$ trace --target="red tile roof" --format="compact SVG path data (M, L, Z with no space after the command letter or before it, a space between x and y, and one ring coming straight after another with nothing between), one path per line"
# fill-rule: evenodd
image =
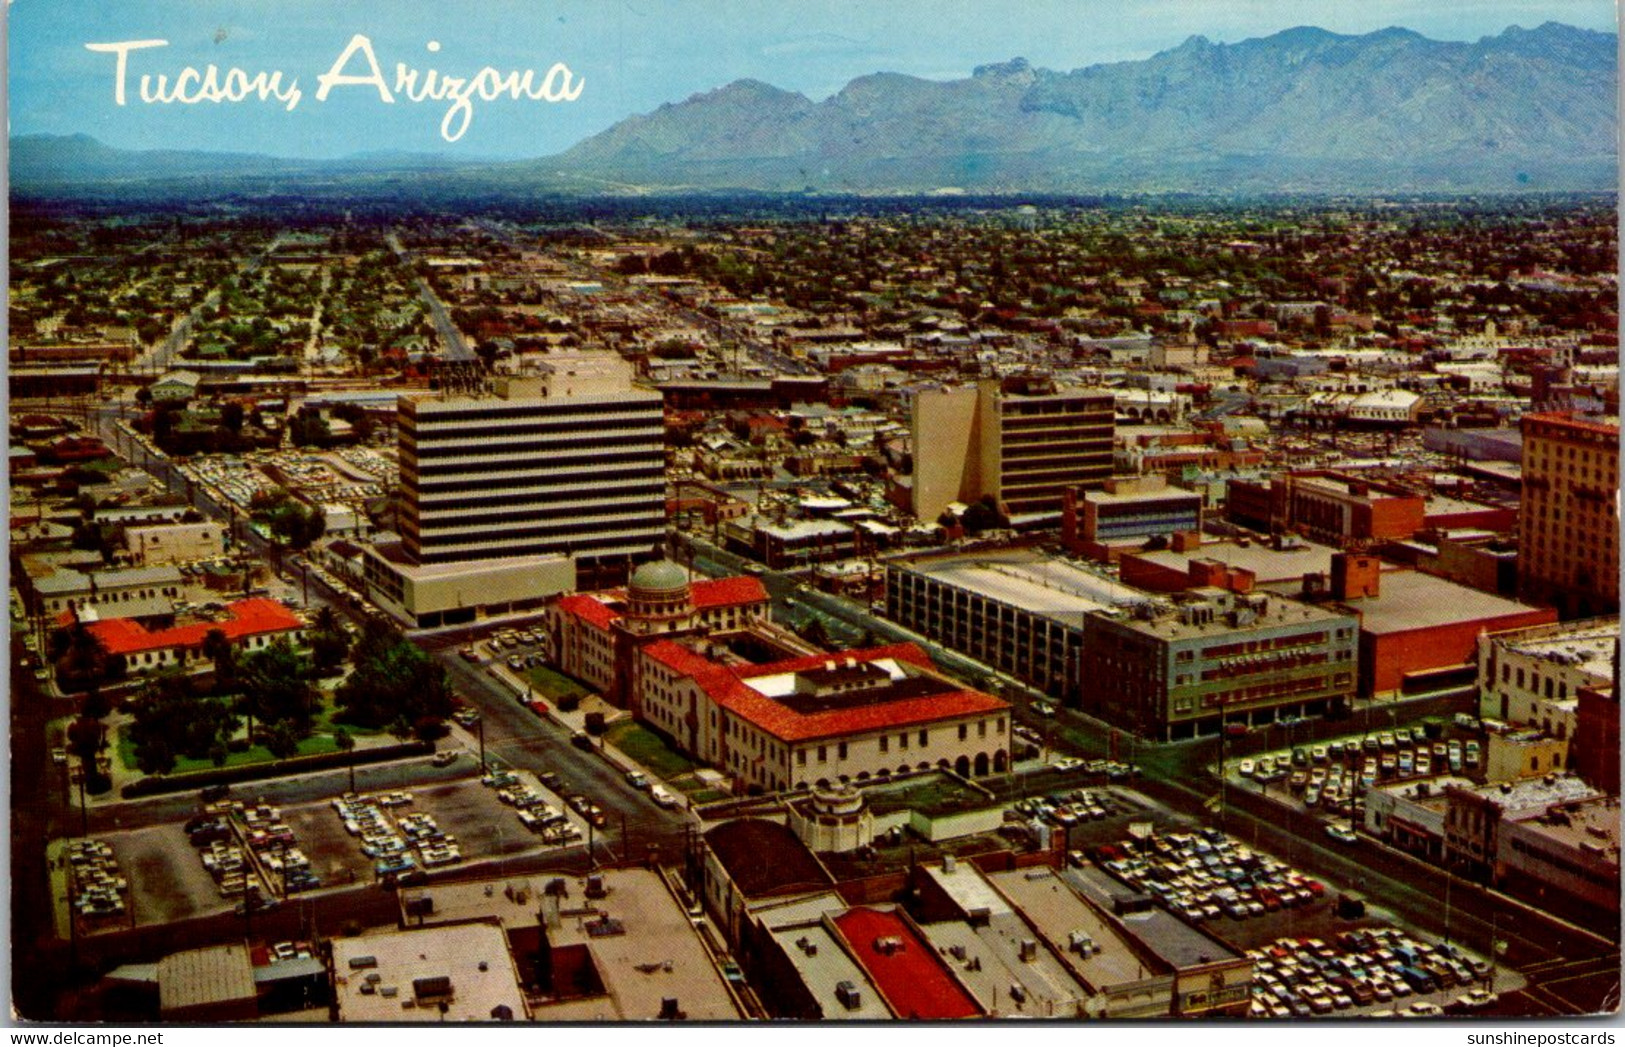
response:
M975 999L958 983L938 959L935 952L895 912L863 907L848 910L832 920L853 956L868 973L888 1005L900 1019L947 1020L980 1017L982 1012ZM876 947L876 939L900 939L901 947L885 953Z
M696 608L706 608L764 602L769 598L763 583L757 578L748 575L711 580L696 580L691 585L692 602Z
M217 628L233 641L253 636L297 629L302 626L301 621L281 603L271 599L255 598L228 604L227 609L233 617L219 622L201 622L151 632L131 618L109 619L87 623L86 628L102 641L109 654L126 654L182 647L200 647L208 632Z
M731 668L716 663L673 641L660 641L645 648L642 653L693 679L717 704L777 738L791 742L842 736L880 729L926 724L950 718L1007 711L1009 705L996 697L968 689L888 701L882 696L871 704L807 713L799 712L749 686L750 679L817 668L831 661L852 660L865 663L889 658L924 668L931 665L928 655L915 644L904 643L832 655L815 655L768 664Z
M766 602L770 598L759 578L745 576L719 579L696 579L690 585L692 603L696 611ZM606 630L623 615L622 610L606 605L605 600L626 600L625 590L616 589L595 593L586 593L563 597L558 602L559 608L584 620L598 628Z

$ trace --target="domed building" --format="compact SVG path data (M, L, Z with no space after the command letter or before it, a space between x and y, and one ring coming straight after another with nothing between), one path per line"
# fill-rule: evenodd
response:
M633 571L625 589L573 594L559 599L549 608L549 627L560 669L596 688L612 705L627 706L635 649L660 638L673 638L696 633L737 630L768 616L769 596L759 579L746 576L720 579L694 578L688 569L667 559L642 564Z
M632 573L627 590L628 598L623 617L624 627L635 633L672 632L687 624L694 612L691 585L688 570L669 560L661 560L642 565Z

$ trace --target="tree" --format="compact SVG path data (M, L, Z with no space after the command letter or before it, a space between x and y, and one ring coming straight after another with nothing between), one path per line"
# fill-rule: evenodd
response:
M307 679L308 669L305 660L286 638L278 638L265 647L246 656L240 669L241 707L250 717L257 716L266 727L287 726L297 739L308 735L317 702L316 692Z
M388 623L373 621L366 624L354 649L354 670L337 691L336 699L346 722L370 728L400 728L399 737L410 737L417 722L426 717L443 719L450 715L454 703L445 668L427 656Z
M300 738L291 722L287 721L279 721L265 730L262 737L263 743L272 756L280 760L285 759L297 754Z
M236 649L222 629L211 629L206 633L201 646L202 653L213 661L216 690L218 694L230 691L235 685L237 672L236 661Z
M335 672L348 652L350 644L348 636L341 627L338 617L331 607L323 605L313 619L309 640L315 669L319 676L329 676Z

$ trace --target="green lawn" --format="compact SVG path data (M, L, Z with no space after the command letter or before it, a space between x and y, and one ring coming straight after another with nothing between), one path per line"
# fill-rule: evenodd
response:
M228 753L225 766L232 767L249 764L273 762L275 759L263 745L255 745L245 751ZM298 755L313 755L338 751L330 734L316 734L299 742ZM133 742L121 730L118 734L117 749L118 759L127 769L137 770ZM179 757L171 774L176 774L214 769L215 765L210 760Z
M528 677L531 685L539 695L556 703L559 699L572 696L584 697L590 693L589 689L577 681L545 666L536 666L528 669Z
M605 733L605 741L662 779L672 779L690 772L700 765L672 748L657 734L627 719L610 726Z

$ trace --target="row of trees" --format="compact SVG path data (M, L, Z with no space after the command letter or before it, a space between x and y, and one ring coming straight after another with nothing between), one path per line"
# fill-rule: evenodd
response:
M133 719L128 729L138 767L148 775L172 772L180 759L207 760L222 767L232 753L260 743L278 760L296 755L301 742L312 735L321 701L315 681L338 672L349 652L350 640L332 609L323 607L312 622L307 653L283 638L260 650L242 656L219 629L205 636L202 652L215 663L214 686L206 688L177 668L151 677L129 704ZM354 646L354 670L336 692L337 720L356 728L384 729L401 738L415 736L429 741L444 735L454 699L444 669L387 624L369 623ZM334 730L334 743L344 751L354 746L349 730Z

